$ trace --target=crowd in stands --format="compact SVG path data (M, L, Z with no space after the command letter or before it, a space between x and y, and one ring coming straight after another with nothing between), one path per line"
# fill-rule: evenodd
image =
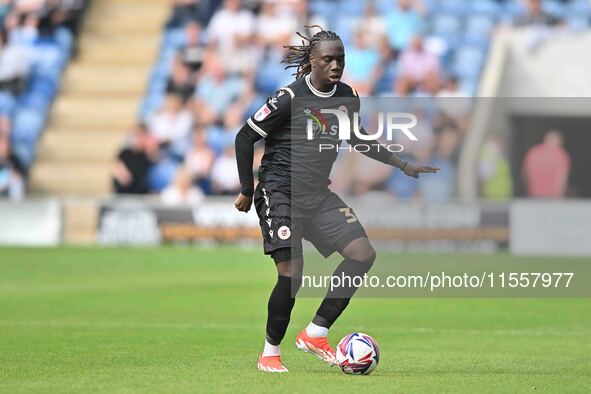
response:
M235 134L249 116L277 89L293 82L292 70L286 71L281 63L286 54L285 45L299 41L294 32L299 31L311 37L318 29L303 27L317 25L337 32L345 43L347 64L343 80L357 89L361 96L436 98L440 104L437 112L412 107L421 117L421 145L403 152L406 159L439 166L443 169L437 177L425 177L418 182L406 179L398 172L376 163L367 163L362 156L344 160L339 166L346 169L347 160L356 161L346 176L335 175L335 187L358 195L373 190L385 190L401 198L421 197L427 200L443 201L453 197L455 192L455 172L460 146L467 129L466 97L474 97L494 30L505 24L519 25L588 27L591 10L586 0L383 0L367 1L345 0L170 0L172 11L163 33L162 44L140 112L138 125L118 158L114 173L115 190L126 193L162 193L168 201L195 201L205 195L235 195L240 189L233 148ZM263 152L260 145L255 154L259 159ZM373 176L368 180L363 177L369 173Z
M34 159L38 140L45 126L52 102L58 92L62 73L75 51L75 40L88 0L0 0L0 197L5 196L16 199L21 198L25 194L27 173Z

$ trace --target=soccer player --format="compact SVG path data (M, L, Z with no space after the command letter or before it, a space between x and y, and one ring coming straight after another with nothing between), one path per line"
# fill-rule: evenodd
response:
M296 151L291 142L305 145L306 127L293 127L291 103L296 97L329 102L331 98L343 99L348 105L346 110L350 115L359 109L359 99L355 90L340 80L345 66L344 45L335 32L321 30L310 39L300 35L304 40L301 46L289 46L290 53L284 61L288 67L297 67L296 80L288 86L280 89L250 118L237 134L235 146L241 185L241 191L234 205L239 211L248 212L254 200L264 240L264 253L273 257L278 273L277 282L269 298L265 345L258 362L258 370L270 372L287 372L280 359L280 345L288 326L297 290L300 286L303 266L302 237L308 238L326 258L337 250L344 259L336 269L334 275L362 276L369 271L375 259L376 254L353 210L328 188L330 171L337 156L337 150L297 149L297 159L293 157ZM331 365L335 363L335 352L327 340L328 330L345 309L357 288L343 286L327 293L311 322L296 337L297 348L318 357ZM402 160L383 147L372 145L372 149L364 154L383 163L397 167L407 175L416 178L422 173L436 173L438 168L413 165ZM259 182L255 191L253 176L253 146L260 138L265 138L265 151L259 172ZM354 146L364 142L353 133L349 143ZM333 143L340 143L335 136Z

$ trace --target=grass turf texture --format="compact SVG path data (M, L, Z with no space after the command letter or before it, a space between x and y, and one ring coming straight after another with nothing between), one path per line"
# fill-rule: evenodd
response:
M355 299L333 329L329 338L333 344L350 331L361 330L377 338L383 356L377 370L370 376L348 376L295 349L293 338L314 314L320 300L298 299L282 350L284 363L291 371L287 374L264 374L254 369L264 336L266 302L276 275L271 261L257 252L245 252L233 249L210 250L188 249L0 249L0 392L120 392L338 392L533 392L591 392L591 299L552 300L437 300ZM399 255L410 263L422 259L481 259L487 256L429 255ZM497 259L515 259L500 254Z

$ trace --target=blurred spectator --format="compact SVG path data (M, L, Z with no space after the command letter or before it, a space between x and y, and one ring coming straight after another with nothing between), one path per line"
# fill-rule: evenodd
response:
M481 192L482 197L495 200L508 199L513 195L510 164L504 153L504 140L500 134L496 133L484 144L480 154L479 165L479 173Z
M436 101L439 119L437 121L439 127L444 127L447 125L451 125L462 131L466 131L472 106L472 100L467 93L461 89L457 77L453 76L444 82L442 89L436 95Z
M353 46L346 49L347 65L345 72L345 78L349 84L355 88L361 96L369 96L373 91L376 83L381 76L382 71L380 66L381 62L380 54L377 49L369 45L369 38L365 30L361 28L355 32L353 39Z
M432 202L445 202L450 200L453 196L455 188L455 163L459 141L459 136L457 130L450 128L446 128L440 133L434 154L430 159L424 158L421 162L440 168L440 172L435 177L423 177L419 178L419 188L421 196L425 201Z
M148 172L152 163L158 159L158 150L156 141L149 134L145 125L139 124L132 132L130 138L129 145L121 150L114 165L112 172L114 189L118 194L144 194L148 192L148 184L147 180Z
M412 40L409 46L402 54L400 59L398 81L397 79L396 93L401 96L405 96L417 90L424 92L432 93L436 92L440 82L440 66L439 59L431 53L425 50L422 36L415 36Z
M23 198L25 191L25 184L26 170L17 157L11 152L10 145L10 140L9 136L0 134L0 197L7 197L11 199L16 200Z
M212 169L211 177L213 193L227 195L234 195L240 191L240 183L234 149L233 147L228 147L216 161Z
M208 128L207 142L214 150L218 155L223 153L224 150L228 147L234 146L235 137L244 122L243 117L243 112L236 108L230 110L225 114L222 125L213 125Z
M0 29L0 91L4 91L13 95L17 95L24 90L29 72L30 63L29 56L29 52L26 47L19 45L9 43L7 32Z
M185 104L190 97L194 94L195 88L195 80L190 68L182 60L179 56L175 56L173 63L171 74L168 79L166 87L166 95L173 95L181 97L183 105Z
M254 15L249 10L241 9L241 0L225 0L222 8L214 14L207 30L208 41L213 47L217 49L219 57L223 60L220 64L227 73L252 74L255 70L257 59L257 54L252 45L252 41L255 31L255 22Z
M365 6L364 13L357 22L356 29L364 29L368 38L371 42L371 45L378 46L383 40L385 43L389 43L388 38L386 35L386 25L384 16L378 14L375 3L372 1L368 1Z
M0 23L3 23L5 18L10 12L12 8L12 4L13 0L0 0Z
M262 47L280 47L288 44L293 33L297 29L296 20L292 13L280 10L280 0L263 0L260 13L256 18L255 31L257 43Z
M211 187L210 182L210 175L216 156L214 150L208 145L206 137L206 130L201 126L197 126L193 132L193 142L191 148L187 153L185 157L185 165L194 183L198 184L206 193L210 192Z
M206 61L204 65L203 74L199 81L197 89L195 93L195 106L196 116L199 121L203 123L209 124L217 122L222 122L222 117L224 113L234 107L244 108L248 103L251 96L247 81L243 77L238 75L230 76L226 75L219 58L216 53L212 51L208 51L205 57Z
M322 16L311 12L310 2L315 0L283 0L281 4L290 5L295 17L298 28L296 31L300 31L301 33L310 37L318 30L314 27L311 27L315 25L320 26L327 26L328 23L326 19ZM301 41L301 38L293 33L290 44L298 45ZM305 26L310 26L309 28L305 28Z
M558 25L562 23L561 19L557 17L545 12L542 7L541 0L524 0L526 6L526 10L525 14L519 17L515 22L515 26L553 26Z
M8 116L0 114L0 138L5 137L9 137L11 133L11 129L12 125L11 124L11 120Z
M179 51L180 61L185 65L193 72L199 71L202 66L203 61L204 43L202 37L202 26L196 22L189 22L185 28L185 42L183 47Z
M207 23L210 14L209 7L209 0L168 0L172 7L171 15L167 23L166 28L171 29L181 27L193 21L196 21L202 23Z
M421 32L423 25L423 15L425 11L421 3L417 0L394 0L397 4L393 10L385 16L386 32L390 46L396 54L406 48L414 36Z
M527 186L527 192L529 197L538 198L561 198L565 196L566 189L571 167L571 162L569 154L563 147L563 138L561 133L557 130L550 130L544 137L543 142L532 147L526 153L523 164L523 176Z
M149 123L149 128L150 132L158 141L162 145L167 145L176 141L180 141L187 137L192 129L193 119L191 112L183 107L182 96L170 94L166 96L163 104L159 111L155 114Z
M198 205L203 200L204 196L203 192L197 187L193 185L191 176L187 168L180 166L175 175L173 182L161 192L161 198L163 203L170 206L181 205Z

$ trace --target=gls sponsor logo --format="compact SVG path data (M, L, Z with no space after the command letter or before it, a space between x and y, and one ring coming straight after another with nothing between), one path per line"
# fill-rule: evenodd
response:
M350 120L347 112L346 107L342 106L338 109L321 109L319 113L306 108L305 113L308 116L306 130L308 140L313 140L316 136L320 136L321 140L323 135L332 136L338 135L338 140L349 140L351 137L351 129ZM360 124L358 112L353 114L353 132L361 141L377 141L384 133L384 123L386 123L386 137L388 141L392 141L394 131L400 131L411 141L418 141L417 137L409 130L417 125L418 121L415 115L410 113L404 113L390 112L386 113L378 112L378 130L373 134L362 134L359 126ZM354 146L341 147L340 144L322 143L318 145L320 152L327 150L334 150L338 151L343 150L354 151L363 153L369 151L373 145L379 149L383 149L380 143L369 144L357 144ZM336 116L339 124L330 126L329 128L322 114L327 114ZM382 145L392 153L398 153L403 151L404 147L399 144Z

